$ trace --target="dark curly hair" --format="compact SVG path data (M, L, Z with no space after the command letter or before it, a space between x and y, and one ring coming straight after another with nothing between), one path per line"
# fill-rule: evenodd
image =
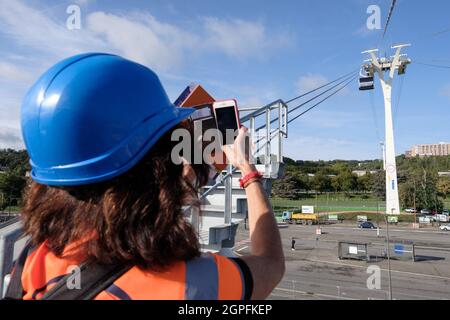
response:
M197 190L208 182L208 170L206 165L190 165L196 177L194 182L183 174L183 164L174 164L171 158L171 151L177 142L171 141L172 132L177 126L165 134L152 148L137 165L124 174L106 182L73 187L53 187L30 181L25 191L25 200L22 217L26 234L30 236L34 244L38 245L46 241L50 249L56 256L61 257L65 248L69 244L80 241L80 250L86 258L102 263L122 263L155 270L163 269L176 261L189 260L199 255L199 245L197 236L193 228L185 219L182 208L189 204L199 205ZM87 239L86 235L95 235Z

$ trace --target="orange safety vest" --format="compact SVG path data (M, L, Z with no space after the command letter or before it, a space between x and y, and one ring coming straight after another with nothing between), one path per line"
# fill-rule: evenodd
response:
M245 298L245 286L246 280L240 266L234 260L215 254L205 254L188 262L182 261L175 263L162 272L141 269L137 267L133 267L116 280L113 284L96 296L95 300L211 300L240 300ZM22 285L25 293L23 300L33 300L38 299L49 290L62 278L73 270L73 266L79 266L79 261L56 257L44 242L29 254L25 263L22 275Z

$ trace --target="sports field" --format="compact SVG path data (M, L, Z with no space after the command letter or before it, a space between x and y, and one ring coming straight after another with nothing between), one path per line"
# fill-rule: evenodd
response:
M376 211L385 212L385 202L372 197L365 199L360 196L347 197L344 195L336 194L338 195L313 195L309 198L296 200L292 200L277 198L271 198L271 202L275 212L280 212L284 210L296 210L300 209L302 205L306 205L315 206L317 212L352 212L365 211L378 212ZM450 199L445 199L444 204L445 208L450 208Z

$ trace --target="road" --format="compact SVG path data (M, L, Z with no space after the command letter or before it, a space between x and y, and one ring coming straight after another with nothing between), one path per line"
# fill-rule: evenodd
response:
M322 235L316 235L316 226L291 225L287 228L280 229L286 258L286 272L282 281L269 298L274 299L387 299L389 295L388 267L387 260L381 257L386 245L385 237L386 231L385 227L381 229L379 237L376 230L362 230L350 225L335 224L322 227ZM415 245L416 262L391 260L392 295L393 299L450 299L450 232L442 232L430 229L424 230L417 230L401 227L389 227L390 237L393 242L412 241ZM352 241L369 243L369 252L372 257L372 261L338 260L338 241ZM250 252L250 244L248 240L248 231L241 226L238 233L235 251L239 256ZM367 288L367 281L370 274L367 273L369 266L376 266L380 268L381 280L381 288L372 290ZM293 236L296 240L296 250L291 252L291 240Z

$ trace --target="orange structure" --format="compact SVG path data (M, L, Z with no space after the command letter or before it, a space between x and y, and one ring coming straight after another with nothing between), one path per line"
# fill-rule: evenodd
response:
M179 107L192 107L204 104L212 103L216 101L201 85L191 84L186 88L176 100L174 104Z

